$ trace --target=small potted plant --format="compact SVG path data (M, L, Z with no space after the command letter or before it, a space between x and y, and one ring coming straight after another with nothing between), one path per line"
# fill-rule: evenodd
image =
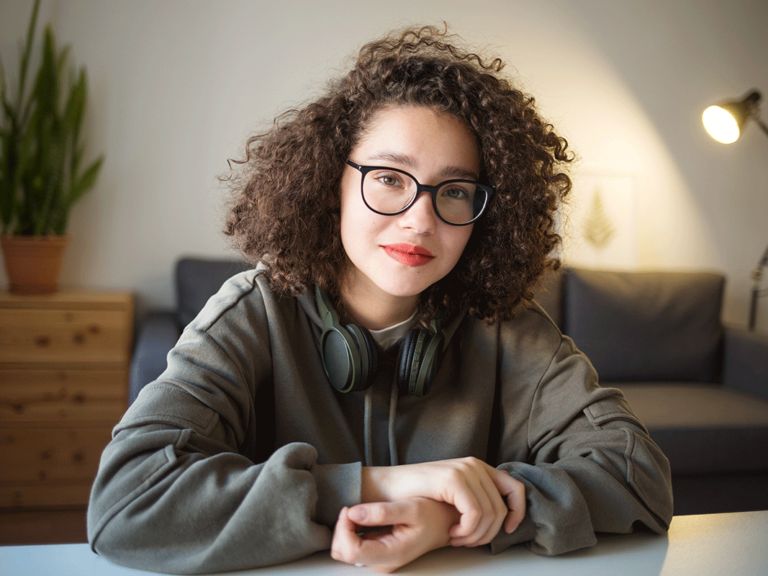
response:
M0 58L0 100L2 104L0 127L0 239L12 293L48 293L56 291L62 256L68 241L66 233L69 210L94 185L103 161L103 155L82 169L84 146L81 141L81 128L86 104L87 82L85 68L70 70L67 45L58 52L50 25L45 29L39 66L30 90L26 89L29 63L33 47L39 0L35 0L25 41L21 53L16 98L12 99Z

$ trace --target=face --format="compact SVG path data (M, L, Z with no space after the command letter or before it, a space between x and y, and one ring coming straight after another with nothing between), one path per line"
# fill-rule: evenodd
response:
M448 274L457 263L470 237L473 226L452 226L440 220L434 210L430 194L423 191L409 210L394 216L379 215L367 208L361 196L361 172L347 165L341 180L341 239L349 260L347 273L342 281L342 295L345 299L355 294L382 301L404 299L414 304L422 291ZM455 178L478 180L480 171L480 155L474 134L464 123L450 115L415 105L383 109L373 117L359 143L350 153L349 159L357 164L384 166L401 169L411 174L422 184L433 185Z

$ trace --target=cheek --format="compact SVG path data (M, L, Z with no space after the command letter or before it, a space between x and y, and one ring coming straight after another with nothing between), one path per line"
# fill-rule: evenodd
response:
M340 229L342 245L349 256L360 252L367 243L366 241L375 235L378 229L377 222L373 214L363 203L359 193L359 188L348 188L342 188L340 215Z
M448 247L452 257L453 263L454 265L459 260L465 249L471 235L474 224L469 226L461 227L452 227L450 239L450 243Z
M342 243L347 247L347 243L350 239L349 236L354 228L355 222L358 218L355 207L356 206L354 190L350 185L347 178L342 179L340 194L340 226Z

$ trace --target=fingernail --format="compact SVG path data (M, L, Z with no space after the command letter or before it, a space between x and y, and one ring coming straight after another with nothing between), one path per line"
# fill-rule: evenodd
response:
M361 522L367 519L368 513L367 507L363 506L356 506L349 509L348 515L351 520L357 522Z

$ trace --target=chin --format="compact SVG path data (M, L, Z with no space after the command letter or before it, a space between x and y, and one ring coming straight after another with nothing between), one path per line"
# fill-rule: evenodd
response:
M398 282L393 282L390 280L386 282L378 283L379 288L390 295L397 297L408 298L420 295L425 290L433 283L418 282L416 283L404 281Z

